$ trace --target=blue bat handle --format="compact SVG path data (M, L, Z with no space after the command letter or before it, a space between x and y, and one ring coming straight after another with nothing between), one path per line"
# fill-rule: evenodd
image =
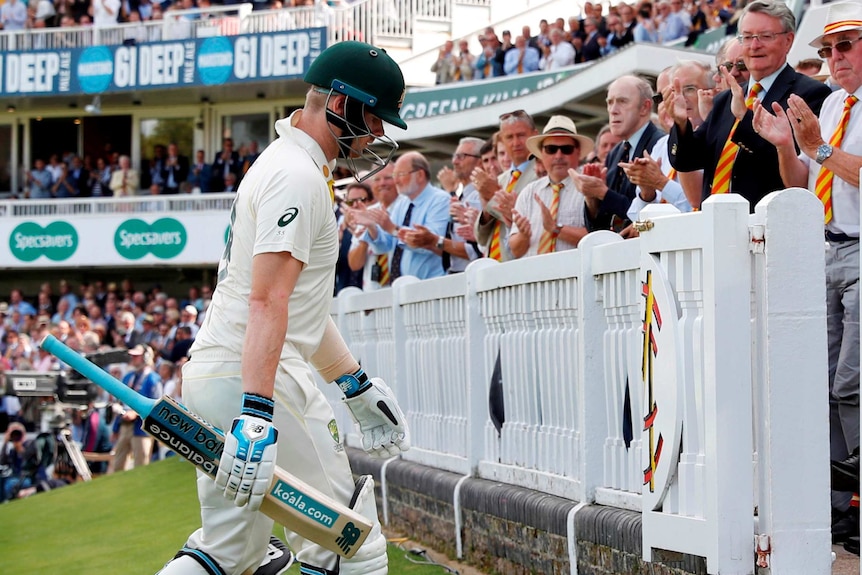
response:
M141 395L60 341L52 335L47 335L41 343L41 347L89 379L138 413L142 418L146 418L151 412L156 401Z

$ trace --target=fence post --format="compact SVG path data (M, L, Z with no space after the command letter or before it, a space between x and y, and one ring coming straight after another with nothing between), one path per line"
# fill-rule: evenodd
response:
M485 269L500 264L489 258L481 258L469 264L465 271L466 275L466 293L465 297L466 321L467 369L469 390L468 431L467 429L468 449L467 454L468 464L472 474L476 475L480 461L486 456L485 445L485 428L489 419L488 404L488 384L491 374L485 370L485 341L487 334L487 328L482 314L481 301L477 291L477 280Z
M758 533L770 537L765 546L772 549L770 566L774 575L828 575L831 571L828 370L823 227L823 206L814 194L801 187L770 194L756 206L753 230L764 243L762 281L759 292L763 323L759 330L762 367L758 369L764 376L755 390L759 494Z
M393 382L389 384L396 396L403 411L409 420L409 413L415 410L414 401L411 395L410 391L416 383L408 381L410 377L410 364L407 357L409 352L408 343L408 335L405 323L403 309L401 305L404 290L408 289L408 285L421 281L413 276L401 276L392 283L392 312L395 366Z
M577 298L578 314L578 336L577 363L579 370L573 379L577 389L575 397L578 405L578 431L580 438L580 458L578 475L580 479L581 491L577 497L579 501L588 503L595 501L595 489L604 485L604 460L605 444L608 439L607 405L608 401L605 374L604 342L608 327L593 267L594 247L623 241L619 234L608 231L599 231L587 235L578 245L580 268L576 271L578 290Z

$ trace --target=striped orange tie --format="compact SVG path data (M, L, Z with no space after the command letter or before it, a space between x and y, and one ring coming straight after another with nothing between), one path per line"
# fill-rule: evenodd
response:
M489 257L498 261L502 261L501 239L502 223L496 219L489 246L488 258ZM521 175L521 171L517 169L514 169L510 180L505 190L507 194L512 192Z
M540 240L538 250L539 254L551 253L555 251L557 236L551 232L543 230ZM560 201L560 193L564 186L561 183L551 185L552 191L552 197L550 206L548 206L552 219L556 222L558 214Z
M816 179L815 188L815 193L824 205L824 215L825 223L829 223L833 219L832 204L832 188L834 173L826 167L821 167ZM851 95L845 99L843 112L839 122L834 132L829 141L829 144L834 147L840 147L850 118L851 110L858 100L857 96Z
M377 256L377 264L380 270L379 280L379 284L382 288L390 284L390 278L389 259L387 254L382 254Z
M731 129L729 135L721 153L715 172L712 187L712 194L729 193L730 189L730 182L733 165L740 147L731 140L739 123L737 119ZM759 83L755 83L751 89L745 103L747 108L751 109L758 93L763 89Z
M486 60L486 63L484 67L484 75L483 73L484 78L488 78L491 77L491 64L490 60Z

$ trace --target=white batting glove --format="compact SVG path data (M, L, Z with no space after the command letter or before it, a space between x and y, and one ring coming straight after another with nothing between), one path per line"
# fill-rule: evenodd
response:
M243 394L243 413L233 421L230 432L225 436L225 443L215 480L217 487L223 490L224 496L239 506L248 505L249 510L258 511L270 485L276 464L278 430L272 425L273 404L272 400L255 394Z
M390 388L379 378L368 379L361 369L355 373L343 376L336 381L345 394L344 401L361 432L363 449L372 456L383 458L396 456L410 448L410 435L406 420Z

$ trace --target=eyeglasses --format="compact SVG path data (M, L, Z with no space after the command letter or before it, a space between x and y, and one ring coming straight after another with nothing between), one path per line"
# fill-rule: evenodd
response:
M369 198L356 198L354 199L348 199L344 200L344 203L348 206L352 206L357 203L359 202L367 204L373 201Z
M854 40L843 40L838 42L832 46L825 45L817 51L818 55L822 58L827 59L832 57L834 49L841 53L845 53L852 49L853 44L859 41L862 37L860 37Z
M414 169L407 172L395 172L393 173L393 177L397 179L405 176L409 176L409 175L418 171L420 171L418 169Z
M554 155L560 150L564 155L572 155L577 148L578 150L578 146L572 144L566 145L555 145L547 144L542 147L544 152L550 155Z
M735 66L737 71L742 72L748 71L744 61L740 60L736 62L727 61L720 64L720 67L724 67L730 73Z
M462 153L454 153L452 157L452 159L457 161L461 161L469 157L474 158L481 158L481 155Z
M682 92L685 96L689 96L696 95L698 90L698 87L694 85L687 85L682 87Z
M737 40L743 45L749 45L756 39L765 44L775 41L779 35L788 34L787 30L782 32L766 32L759 34L741 34L737 35Z
M520 109L509 113L505 113L499 116L500 123L501 122L505 121L511 118L519 118L530 117L524 109Z

